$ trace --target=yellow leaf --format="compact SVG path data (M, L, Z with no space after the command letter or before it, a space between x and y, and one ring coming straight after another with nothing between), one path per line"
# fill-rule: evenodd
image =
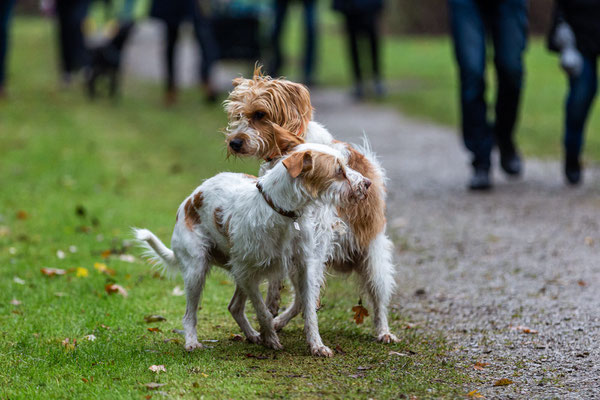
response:
M88 277L89 273L87 269L82 267L77 267L76 272L76 276L79 277Z
M94 268L101 273L105 272L107 270L107 266L103 263L99 263L97 262L95 263L94 264Z
M495 382L493 386L506 386L511 384L514 383L513 381L507 378L503 378Z
M467 394L468 397L477 398L484 398L484 396L479 393L478 390L473 390L468 393Z

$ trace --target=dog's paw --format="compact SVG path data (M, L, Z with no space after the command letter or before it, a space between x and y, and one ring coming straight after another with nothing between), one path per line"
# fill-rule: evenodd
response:
M254 335L248 335L246 338L247 341L254 344L258 344L261 343L261 338L259 334L258 333Z
M311 348L311 353L313 356L324 357L332 357L333 355L333 351L329 348L326 346L322 345L320 346L316 346Z
M275 350L281 350L284 348L283 347L279 341L279 338L275 335L273 336L269 336L261 337L261 341L264 346Z
M387 344L392 343L398 343L400 340L394 335L390 333L386 333L378 336L377 341L381 343Z
M186 343L185 348L186 351L191 352L197 349L203 348L203 345L200 343L196 341L194 342Z

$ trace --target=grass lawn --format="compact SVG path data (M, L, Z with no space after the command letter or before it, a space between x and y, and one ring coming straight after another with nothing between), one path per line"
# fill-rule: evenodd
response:
M386 102L396 107L404 113L450 126L458 126L459 115L458 111L459 99L457 74L451 42L448 37L386 37L383 50L383 71L390 89ZM520 121L517 132L517 141L526 155L539 157L561 158L564 111L563 103L566 95L567 83L565 75L558 66L558 56L546 50L544 41L539 38L531 38L525 57L526 75ZM342 17L323 6L321 31L319 46L318 82L325 85L347 86L351 84L350 67L346 42L342 33ZM287 30L290 57L288 69L285 73L291 77L302 76L299 69L302 39L299 35L301 14L297 13L291 20ZM596 104L592 109L586 132L586 142L584 158L600 162L600 110ZM490 54L490 67L488 73L489 98L492 99L495 86L495 78Z
M162 398L161 393L174 398L361 398L456 397L464 392L465 370L453 361L451 350L440 334L419 329L404 329L407 322L397 311L390 314L392 329L399 334L402 343L386 346L375 343L371 336L372 322L370 316L364 325L354 325L351 309L358 299L354 287L341 277L331 277L322 299L324 306L319 315L324 342L339 350L331 360L310 357L303 339L301 318L297 318L281 335L285 350L277 352L229 339L239 332L226 307L234 289L230 277L216 270L209 279L199 315L199 334L207 348L187 354L179 337L170 330L180 328L185 302L184 297L172 295L176 286L182 287L181 277L173 281L162 279L138 258L139 252L128 244L130 226L148 227L168 242L178 204L202 180L222 170L257 172L257 163L225 160L222 139L217 132L226 122L219 105L205 106L195 91L184 92L178 107L168 111L161 108L159 86L128 82L122 100L116 106L102 100L90 105L76 86L68 90L57 90L53 33L48 21L18 19L14 27L10 101L0 103L0 304L0 398ZM104 286L114 283L126 288L128 296L107 293ZM64 268L66 275L49 277L41 273L42 268ZM143 316L159 314L167 321L146 324ZM151 365L165 365L166 372L157 374L148 370ZM166 384L153 392L144 386L151 382ZM95 341L85 339L94 334Z

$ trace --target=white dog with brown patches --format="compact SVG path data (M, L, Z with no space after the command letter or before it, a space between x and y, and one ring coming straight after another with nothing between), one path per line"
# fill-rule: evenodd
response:
M299 146L259 178L244 174L222 173L205 181L179 207L170 250L150 230L135 229L136 237L155 260L170 268L179 268L184 278L187 302L183 323L187 351L201 347L197 339L196 315L207 273L213 263L229 271L235 280L236 291L229 308L234 318L249 341L277 349L282 348L275 330L273 319L259 291L259 282L268 277L279 279L288 274L294 285L297 299L304 313L306 338L312 354L320 356L332 356L331 350L323 344L318 329L316 310L324 260L315 249L315 236L319 235L318 242L331 242L332 230L315 229L312 208L343 206L364 199L370 185L369 180L346 165L340 152L327 146L315 144L305 144ZM245 315L244 308L247 297L253 303L260 326L260 334L253 329Z
M362 148L334 140L326 128L312 120L312 107L308 90L302 85L290 81L263 76L259 68L254 71L253 79L235 78L234 88L224 106L229 118L226 141L229 153L237 156L254 157L266 161L261 168L261 173L269 169L278 158L285 155L294 147L295 141L324 144L341 152L349 166L371 180L373 184L365 199L358 202L337 207L337 215L344 221L348 228L345 232L337 235L333 246L327 250L326 243L323 248L329 253L328 266L340 272L357 272L362 291L367 293L374 312L374 321L377 340L384 343L397 342L398 338L390 332L387 317L387 308L395 286L395 270L392 260L393 245L386 235L385 200L385 176L384 171L367 145ZM273 313L277 314L281 282L271 279L267 304ZM296 302L275 320L276 328L280 329L292 318L300 312L300 305ZM332 209L320 209L321 216L333 213Z

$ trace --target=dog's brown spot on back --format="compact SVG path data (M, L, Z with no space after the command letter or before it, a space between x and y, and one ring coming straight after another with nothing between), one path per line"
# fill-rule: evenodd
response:
M190 197L185 204L184 208L185 222L186 225L189 230L192 231L194 226L201 223L200 214L199 216L198 209L202 207L203 199L202 192L198 192L194 197Z
M347 221L353 232L361 249L365 251L369 244L378 234L384 230L386 221L385 216L385 203L382 194L385 189L383 183L383 179L373 164L362 154L348 145L349 155L348 166L361 174L371 180L372 184L365 199L359 202L338 209L339 216Z
M222 208L218 207L214 210L213 217L215 226L218 232L229 241L230 240L229 233L229 226L230 220L228 219L224 222L224 216Z

